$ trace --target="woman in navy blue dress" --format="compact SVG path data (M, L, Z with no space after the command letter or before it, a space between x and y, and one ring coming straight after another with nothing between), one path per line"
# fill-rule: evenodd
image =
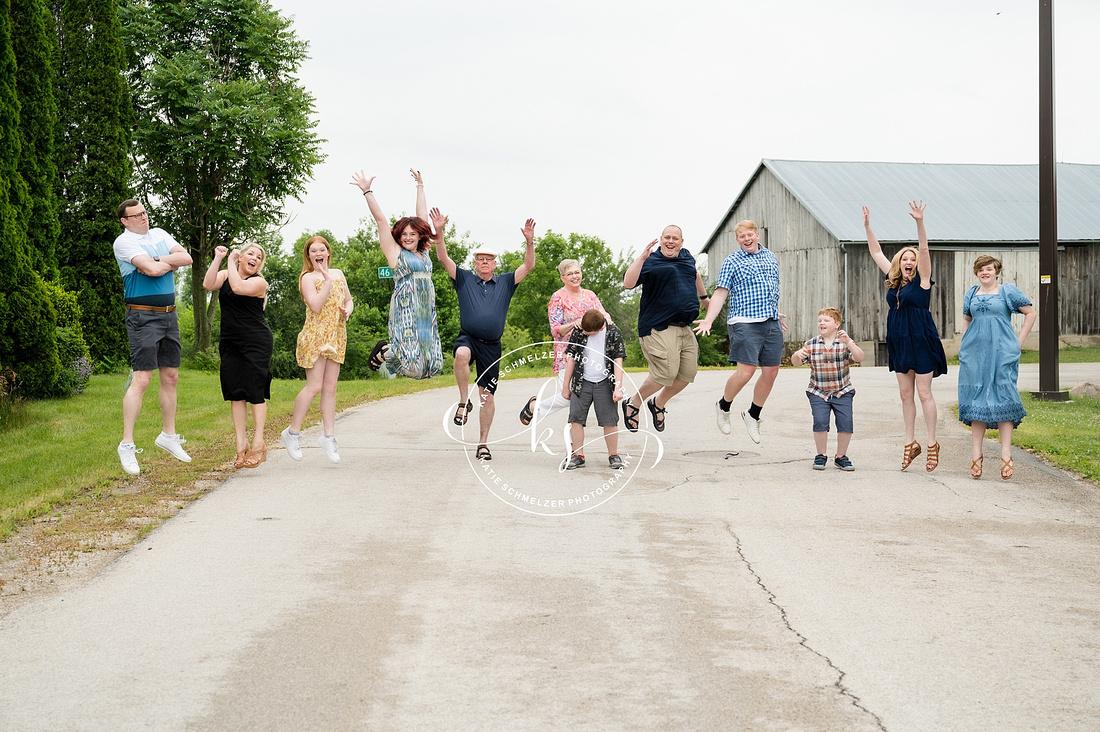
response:
M870 254L887 278L887 302L889 306L886 337L889 369L896 374L901 398L906 442L901 469L905 470L921 452L921 446L915 439L916 406L913 393L919 397L928 434L926 471L931 472L938 466L940 445L936 440L937 409L931 387L932 379L947 372L946 356L930 311L931 262L923 217L925 206L922 201L909 202L911 215L917 223L918 247L903 247L891 260L887 259L871 229L868 207L862 207Z

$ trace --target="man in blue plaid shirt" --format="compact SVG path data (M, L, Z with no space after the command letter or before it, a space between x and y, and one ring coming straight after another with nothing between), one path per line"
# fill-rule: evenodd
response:
M696 333L708 336L713 322L729 297L727 325L730 344L729 361L737 364L737 369L727 380L722 397L716 404L717 425L724 434L731 434L730 409L732 401L760 367L762 373L753 390L753 401L749 409L740 413L752 442L760 443L761 410L776 380L784 349L783 332L787 330L783 315L778 312L779 290L779 267L775 256L767 249L760 246L758 227L752 220L742 220L734 227L738 249L726 258L720 271L715 292L710 302L705 318L697 322Z

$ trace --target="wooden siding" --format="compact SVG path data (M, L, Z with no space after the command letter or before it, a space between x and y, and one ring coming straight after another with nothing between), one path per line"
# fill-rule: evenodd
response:
M766 167L752 184L707 253L708 289L713 290L723 260L737 248L733 230L738 220L753 219L761 229L761 243L775 254L780 266L781 295L779 309L788 316L788 341L799 341L815 335L817 312L825 306L837 306L845 315L844 327L855 341L884 341L887 311L885 279L862 242L847 243L844 247L805 209ZM977 282L972 269L975 257L986 252L1003 260L1002 281L1015 284L1038 306L1038 248L997 248L982 244L950 250L932 249L933 281L931 311L941 338L949 341L957 336L962 326L962 299L968 286ZM1060 336L1100 336L1100 243L1068 246L1059 252ZM891 258L902 245L883 245L884 253ZM1023 315L1013 316L1015 329L1022 327ZM845 299L845 270L847 274L847 303Z

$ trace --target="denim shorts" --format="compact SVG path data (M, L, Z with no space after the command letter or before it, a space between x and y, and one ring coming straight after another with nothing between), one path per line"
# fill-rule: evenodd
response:
M838 433L853 433L853 399L856 391L851 391L839 397L833 396L826 400L815 394L807 392L813 418L813 432L830 432L830 413L835 415L836 428Z
M772 367L781 365L784 348L783 333L780 323L776 318L764 321L732 323L727 325L730 347L728 360L732 363L744 364L761 367Z

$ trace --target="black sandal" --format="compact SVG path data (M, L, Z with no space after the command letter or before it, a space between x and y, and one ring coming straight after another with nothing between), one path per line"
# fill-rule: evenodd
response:
M623 399L622 407L624 418L624 424L630 432L637 432L639 428L639 420L640 408L633 405L631 401Z
M469 413L472 408L472 402L468 400L465 405L459 404L453 419L454 425L462 426L467 423ZM458 411L462 411L461 415Z
M488 447L484 444L480 444L477 448L475 455L476 460L481 460L490 461L492 457Z
M529 426L534 416L532 408L532 405L536 399L536 397L532 396L522 409L519 416L521 423L525 426Z
M665 427L665 414L667 410L656 406L654 397L647 401L646 404L652 415L654 429L659 432L663 431Z
M375 345L370 353L368 365L372 371L378 371L385 362L383 354L384 349L388 346L387 340L379 340Z

